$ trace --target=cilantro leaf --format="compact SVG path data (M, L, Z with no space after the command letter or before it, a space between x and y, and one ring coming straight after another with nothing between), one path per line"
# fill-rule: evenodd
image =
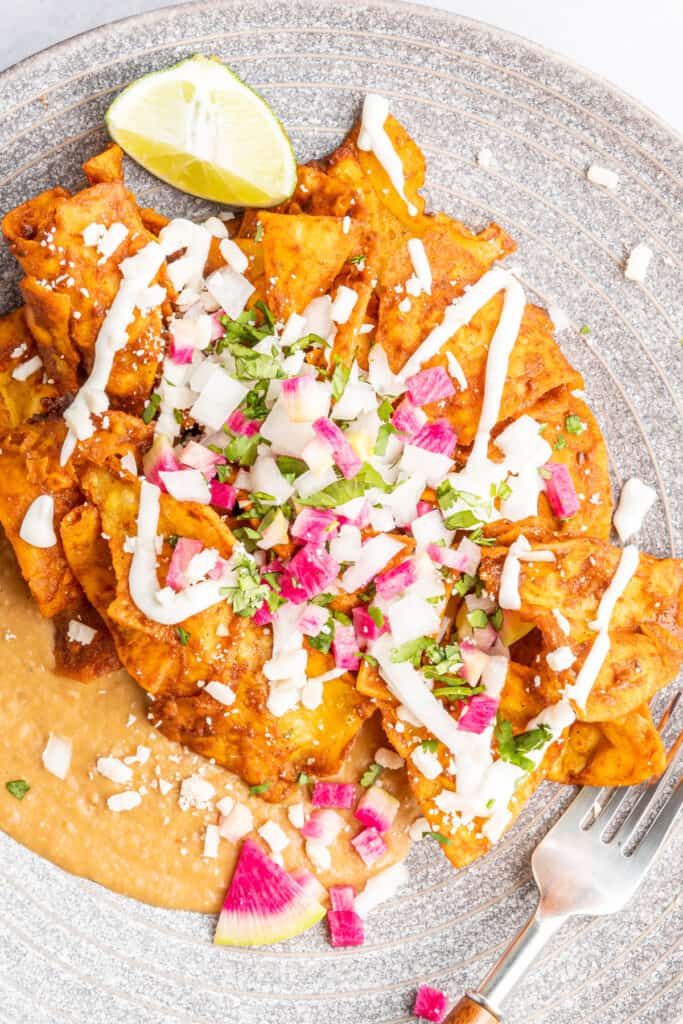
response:
M337 358L331 380L332 391L332 395L335 400L339 400L343 394L349 379L350 373L350 369L344 366Z
M259 795L266 792L270 788L271 784L270 781L264 781L263 783L255 785L249 786L249 795Z
M31 788L25 780L21 779L8 781L6 784L7 791L16 799L22 801Z
M534 761L524 755L532 750L539 749L549 742L552 738L552 733L549 727L543 724L515 736L510 721L498 717L495 728L494 733L501 759L513 764L528 772L532 771L535 766Z
M372 763L365 771L361 777L360 782L361 787L366 788L371 787L382 772L382 766L376 763Z
M421 749L426 752L437 753L439 745L439 741L435 739L426 739L421 742Z
M152 393L142 413L142 419L145 424L149 424L156 414L160 406L161 398L158 393Z
M586 430L586 426L578 416L573 414L566 417L565 422L565 428L567 432L574 435L578 435L582 433Z
M190 634L187 630L180 626L175 627L175 632L181 645L186 646L189 640Z

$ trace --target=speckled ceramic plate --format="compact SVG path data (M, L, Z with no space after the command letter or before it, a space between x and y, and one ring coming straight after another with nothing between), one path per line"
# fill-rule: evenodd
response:
M265 95L286 124L300 159L326 153L344 136L367 89L383 92L427 153L429 202L474 226L498 220L520 243L514 262L532 298L561 306L573 324L560 335L563 348L586 377L588 395L610 443L615 483L634 473L658 488L659 501L644 530L643 545L658 554L680 553L683 366L683 240L680 221L683 147L668 128L611 86L522 40L460 17L393 3L328 0L243 3L213 0L138 17L94 31L35 56L0 76L0 209L5 210L45 187L80 183L79 163L106 142L102 114L117 91L131 79L198 51L219 55ZM435 847L423 843L410 856L412 886L372 914L364 948L334 953L320 928L279 947L246 952L211 947L212 918L153 909L67 875L0 835L0 1023L13 1024L392 1024L409 1020L414 986L424 979L457 993L478 981L534 905L528 854L571 795L547 784L536 795L510 834L484 859L455 875ZM673 838L639 897L618 918L575 921L558 935L509 1005L511 1024L661 1024L679 1019L683 988L680 842ZM193 211L193 204L131 166L130 179L139 199L166 212ZM629 284L620 271L626 252L642 240L655 251L645 285ZM593 160L619 172L620 187L615 196L586 183L585 170ZM13 305L17 267L5 251L0 256L0 308ZM496 169L482 170L475 157L484 146L494 153Z

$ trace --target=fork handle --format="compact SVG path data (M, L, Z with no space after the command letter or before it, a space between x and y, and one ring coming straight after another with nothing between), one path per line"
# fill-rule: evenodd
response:
M531 965L540 951L566 920L566 916L543 916L539 907L511 943L485 979L478 992L469 993L460 1001L447 1018L445 1024L493 1024L503 1019L500 1005Z

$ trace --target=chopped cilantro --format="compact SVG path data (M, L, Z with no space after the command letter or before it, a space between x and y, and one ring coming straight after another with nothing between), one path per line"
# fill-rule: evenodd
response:
M21 779L8 781L6 784L7 791L17 800L23 800L26 795L29 791L31 787L25 780Z
M221 594L225 596L232 606L234 613L243 617L252 617L272 592L268 586L261 581L257 567L254 561L246 556L241 556L235 563L236 586L221 588Z
M332 643L334 635L334 627L333 620L330 618L327 623L323 625L317 636L311 636L307 637L308 644L313 648L323 653L329 653Z
M325 347L330 344L320 336L311 332L300 338L287 347L288 353L291 354L296 351L303 350L317 346Z
M259 433L250 436L242 435L234 435L224 450L225 454L229 461L234 462L246 467L253 465L256 459L258 447L262 440Z
M373 762L365 771L361 777L360 782L361 787L368 788L372 786L382 772L382 766Z
M275 318L267 305L264 301L259 299L254 304L254 308L259 310L263 317L263 322L265 326L267 326L269 334L274 333L275 323Z
M427 752L436 753L438 749L439 745L439 741L435 739L426 739L421 742L421 747L423 751Z
M230 467L226 464L217 464L215 468L216 468L216 476L219 483L225 483L230 471Z
M365 254L361 253L353 256L347 259L347 263L357 265L363 262L366 258Z
M566 416L565 423L565 428L569 434L580 435L586 428L586 426L577 415L573 415Z
M498 485L496 492L496 496L502 500L507 500L512 493L512 489L507 483L506 481L501 481Z
M384 614L378 606L370 606L368 609L368 613L372 620L378 628L382 628L385 622Z
M309 469L304 461L295 457L287 456L276 456L276 463L280 472L287 480L290 484Z
M567 441L563 434L559 434L555 443L553 446L553 450L557 451L562 450L567 447Z
M174 419L178 425L182 426L185 418L183 410L176 408L173 411Z
M342 611L334 611L334 618L338 621L345 626L351 626L352 622L351 618L347 614Z
M336 481L325 488L305 498L298 499L300 504L308 506L326 509L333 508L354 498L364 496L366 489L366 485L362 472L350 480L342 479Z
M396 433L396 429L393 423L385 422L379 428L374 449L374 454L380 456L385 456L389 438L392 434Z
M579 330L579 334L586 335L590 334L590 330L589 326L584 324Z
M468 529L476 526L480 524L481 520L473 513L471 509L466 509L454 513L445 519L445 526L450 530Z
M334 600L334 596L332 593L328 593L324 592L311 599L311 603L319 606L326 607Z
M378 415L381 421L386 423L390 420L393 414L393 408L391 402L385 398L380 404L377 410Z
M151 422L159 408L162 399L158 393L152 393L147 404L142 413L143 423L148 424Z
M301 786L306 785L310 785L314 783L313 777L303 772L298 775L297 784Z
M369 654L363 652L357 651L355 653L355 657L373 667L378 667L378 660L373 656Z
M176 626L175 632L181 645L183 646L187 645L190 635L190 634L187 630L180 626Z
M171 548L175 549L179 539L178 535L172 534L166 537L167 542Z
M267 792L271 785L270 781L264 781L263 783L255 785L249 786L249 794L253 796L261 794Z
M475 592L476 596L480 596L483 589L483 583L475 573L475 576L465 573L454 583L454 589L459 596L464 596L471 591Z
M433 831L429 830L422 833L422 838L432 838L441 845L450 845L450 839L438 831Z
M513 764L528 772L532 771L535 766L534 761L524 755L532 750L539 749L549 742L552 738L552 732L546 724L542 724L521 734L514 736L511 721L498 717L494 733L501 759Z
M419 665L424 651L434 644L435 646L435 641L428 637L421 637L414 640L403 643L398 647L393 649L391 653L391 662L397 663L408 661L412 662L415 667Z
M331 380L332 391L332 395L335 400L339 400L343 394L347 384L350 374L350 370L346 367L337 358Z
M483 691L483 686L472 687L465 683L454 683L444 686L435 688L433 692L435 696L444 697L450 700L466 700ZM450 677L441 677L445 679Z

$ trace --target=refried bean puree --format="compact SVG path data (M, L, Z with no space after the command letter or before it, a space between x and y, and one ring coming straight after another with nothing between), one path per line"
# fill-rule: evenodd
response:
M249 794L237 777L164 738L146 719L146 694L122 671L85 685L53 674L52 625L40 616L21 578L6 540L0 537L0 648L3 668L0 679L0 827L15 840L69 872L93 880L114 891L160 907L215 913L221 906L238 848L222 838L217 860L203 857L205 826L219 822L214 802L227 794L251 805L256 828L269 818L280 823L291 840L283 855L286 870L304 867L316 873L324 885L351 884L360 890L369 876L402 858L409 848L408 826L419 814L408 789L404 770L382 772L382 785L401 799L401 809L387 840L390 852L368 871L348 841L361 828L351 812L339 811L348 822L331 848L332 868L318 873L306 857L300 835L289 823L285 806L273 806ZM385 740L376 715L360 733L338 779L356 782ZM151 749L147 763L132 762L133 777L129 785L117 785L96 773L96 760L102 756L135 757L139 745ZM72 761L68 777L62 782L43 767L41 756L51 732L72 740ZM210 808L182 810L178 801L181 781L199 772L217 791ZM107 808L108 796L132 788L142 795L141 805L131 811L116 813ZM6 790L7 781L23 778L32 788L21 801ZM310 786L293 793L290 802L310 800ZM163 797L158 789L160 778L173 786Z

